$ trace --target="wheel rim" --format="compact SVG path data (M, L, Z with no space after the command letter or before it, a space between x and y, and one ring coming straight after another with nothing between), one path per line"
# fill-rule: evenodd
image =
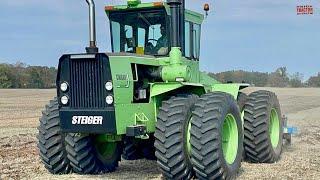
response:
M223 154L225 159L228 164L232 164L235 160L237 155L238 149L238 129L235 117L231 114L228 114L225 118L224 123L223 121L222 138L222 146Z
M280 134L280 123L277 111L273 108L271 111L270 122L269 133L271 141L271 143L274 149L275 148L278 146Z
M191 117L188 122L187 131L186 136L187 152L190 158L191 152L191 145L190 141L191 135L190 131L191 129L191 123L192 117Z

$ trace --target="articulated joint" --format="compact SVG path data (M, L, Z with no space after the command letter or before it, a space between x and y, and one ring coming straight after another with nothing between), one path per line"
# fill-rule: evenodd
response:
M191 74L190 71L190 67L182 63L182 53L180 49L180 47L172 47L170 53L169 61L169 65L165 66L162 67L162 69L161 76L163 81L174 82L182 82L189 81L190 79Z

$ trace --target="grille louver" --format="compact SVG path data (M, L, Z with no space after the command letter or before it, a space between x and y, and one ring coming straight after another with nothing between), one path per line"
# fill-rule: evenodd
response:
M102 59L86 59L76 60L74 59L70 60L70 107L75 108L100 108L107 107L107 104L105 102L106 93L104 87L105 82L104 77L105 65L104 64L105 59L101 58Z

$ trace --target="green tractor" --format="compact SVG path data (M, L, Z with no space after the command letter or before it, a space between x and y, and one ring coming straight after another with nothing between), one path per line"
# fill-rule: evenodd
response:
M199 71L200 43L201 25L204 19L203 15L186 9L184 0L169 0L165 2L142 3L138 0L128 0L127 5L113 6L106 6L105 11L110 21L112 53L99 53L96 44L95 21L95 6L93 0L88 0L90 19L90 46L86 48L86 54L67 54L60 57L56 83L58 96L47 105L40 119L38 143L41 158L47 170L54 174L63 174L73 172L81 174L97 174L115 171L121 159L132 160L144 158L156 161L165 179L189 179L195 177L202 179L232 179L236 176L243 159L255 163L272 163L279 160L282 148L283 131L284 127L278 100L274 93L266 91L256 91L247 96L239 91L249 86L248 84L222 83ZM205 10L209 10L209 6L205 5Z

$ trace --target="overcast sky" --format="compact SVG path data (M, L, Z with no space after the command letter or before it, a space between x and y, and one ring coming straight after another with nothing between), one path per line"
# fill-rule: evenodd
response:
M320 0L314 0L198 0L186 0L187 8L201 12L205 3L209 3L212 9L202 28L201 70L213 72L219 72L228 70L241 69L251 71L257 71L270 72L281 66L287 66L290 73L299 72L303 73L306 78L320 71ZM61 55L65 53L75 53L84 52L84 48L88 43L88 27L87 6L84 0L0 0L0 62L14 63L20 61L32 65L43 65L56 66ZM95 0L97 8L97 35L100 51L110 51L110 44L108 20L104 12L104 5L117 4L126 1L116 0ZM314 15L296 15L296 5L312 5L314 9Z

